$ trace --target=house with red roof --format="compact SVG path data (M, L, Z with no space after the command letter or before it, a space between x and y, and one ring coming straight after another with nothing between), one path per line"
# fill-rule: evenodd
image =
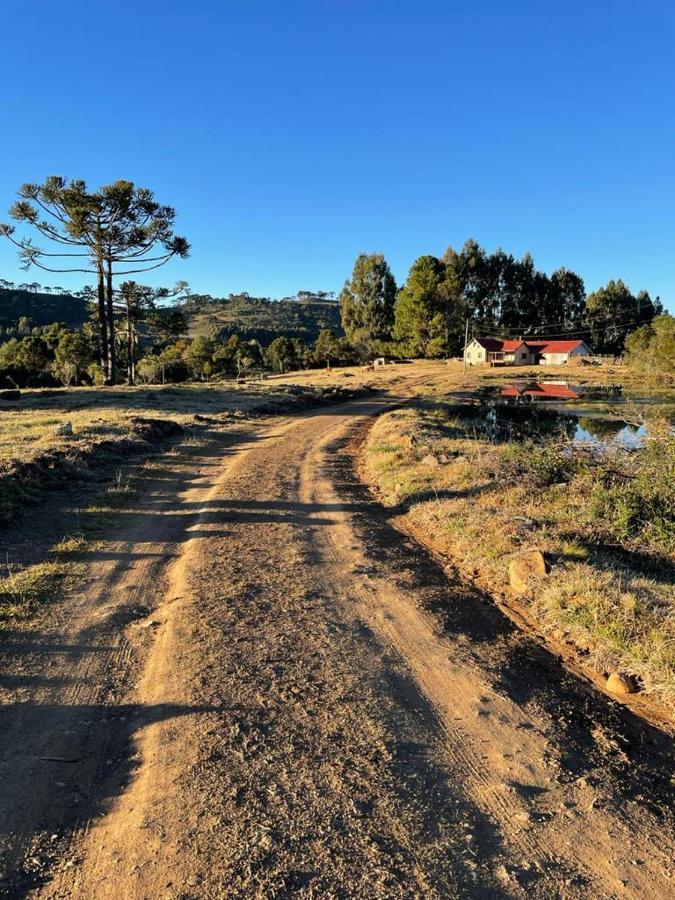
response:
M544 365L564 365L572 358L582 356L591 356L592 352L583 340L546 340L538 337L517 339L485 338L477 337L472 339L465 349L465 357L468 365L515 366Z

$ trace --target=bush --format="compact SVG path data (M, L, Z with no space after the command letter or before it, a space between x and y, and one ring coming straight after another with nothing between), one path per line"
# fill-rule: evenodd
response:
M675 437L665 425L660 427L652 425L652 436L643 450L634 455L630 469L625 475L619 474L610 469L592 491L589 511L594 523L617 540L639 539L669 553L675 552Z
M93 386L102 386L105 382L105 377L100 363L94 362L87 367L87 375Z
M518 481L525 481L535 487L545 487L557 483L569 481L575 473L577 466L573 456L568 449L557 443L551 442L538 444L531 440L509 442L501 448L498 460L498 470L495 475L511 482Z

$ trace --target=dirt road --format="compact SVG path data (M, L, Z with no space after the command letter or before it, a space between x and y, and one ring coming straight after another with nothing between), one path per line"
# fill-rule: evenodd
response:
M215 433L203 449L173 460L128 515L129 521L90 562L90 579L37 636L8 635L4 641L0 818L6 895L91 898L304 897L669 897L674 891L672 747L669 740L580 683L482 597L449 577L425 552L396 530L356 478L353 452L370 417L392 400L384 396L270 424L236 441Z

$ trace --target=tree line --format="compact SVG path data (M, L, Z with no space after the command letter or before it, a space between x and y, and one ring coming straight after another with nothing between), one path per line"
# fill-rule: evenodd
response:
M186 334L187 320L176 308L156 308L142 320L137 316L149 312L133 305L115 319L118 366L124 361L127 384L178 383L190 380L204 381L226 377L241 378L271 371L282 374L293 370L358 363L362 361L357 351L347 340L324 328L314 343L305 343L302 339L278 336L265 348L259 341L231 333L223 342L202 334L191 338ZM0 344L0 388L87 385L105 385L106 378L98 357L98 345L94 320L80 329L70 329L59 323L31 328L25 320L22 324L24 336L11 338ZM130 292L135 301L137 286Z
M646 290L634 295L622 280L614 280L587 296L582 278L564 267L548 275L537 270L529 253L520 260L500 249L489 255L475 240L468 240L458 252L450 247L442 257L423 255L413 262L405 283L398 288L383 254L359 254L340 295L341 318L346 334L354 344L372 347L372 353L402 352L415 357L443 357L461 354L467 320L473 334L509 336L577 337L586 341L596 353L620 354L628 335L664 312L659 298L652 299Z
M91 191L84 181L51 176L41 184L24 183L9 214L28 234L16 234L17 225L0 224L0 233L17 247L24 270L34 266L49 272L79 272L94 275L96 284L80 292L92 309L91 319L79 330L56 324L27 335L25 321L0 347L0 376L14 383L46 382L115 384L119 380L179 380L237 374L267 367L284 373L288 368L340 362L367 362L378 356L446 357L461 354L467 321L475 334L506 336L576 337L586 340L595 352L621 354L630 335L639 330L642 342L656 340L662 332L643 332L664 312L660 300L641 290L636 296L618 279L587 296L582 278L564 267L548 275L536 269L530 253L519 259L500 249L490 254L472 239L458 251L450 247L443 256L423 255L413 262L404 285L398 286L382 253L359 254L339 296L340 320L346 336L324 327L313 342L280 334L267 346L216 325L216 335L189 338L184 311L198 311L215 302L209 295L191 295L184 281L171 290L143 285L127 277L157 269L173 258L187 258L190 248L187 238L174 234L175 209L157 202L152 191L121 180ZM329 292L300 291L298 299L331 299ZM228 298L233 304L253 301L242 293ZM20 286L32 292L41 286L35 282Z

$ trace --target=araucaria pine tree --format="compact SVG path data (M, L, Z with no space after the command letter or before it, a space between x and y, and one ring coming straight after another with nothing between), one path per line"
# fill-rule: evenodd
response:
M184 258L190 253L187 240L174 234L175 209L159 204L150 190L137 187L130 181L120 180L91 193L83 180L68 180L59 176L50 176L41 184L25 183L19 191L19 200L11 207L10 214L17 222L32 226L42 238L50 242L51 251L35 245L31 237L16 237L15 226L0 224L0 233L18 247L24 270L34 266L50 272L81 272L95 275L97 280L97 305L99 324L100 357L106 383L114 384L116 376L116 362L114 312L114 277L145 272L160 267L176 256Z

